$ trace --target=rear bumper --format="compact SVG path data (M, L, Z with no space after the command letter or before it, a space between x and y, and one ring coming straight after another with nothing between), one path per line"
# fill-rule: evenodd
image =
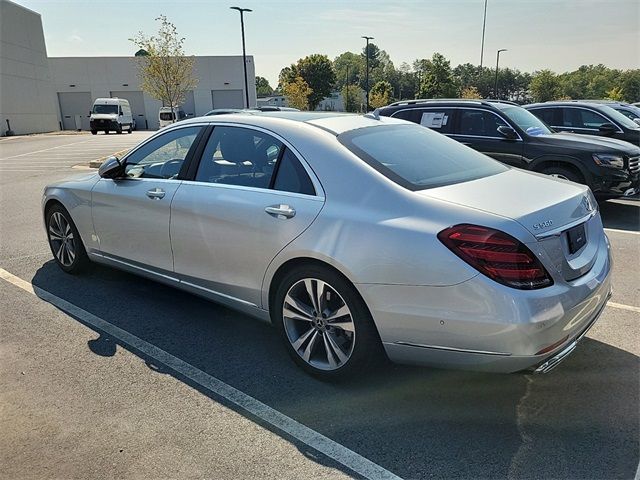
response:
M577 343L598 318L605 306L611 291L611 265L607 242L603 236L603 245L596 261L589 272L574 281L555 284L547 288L529 291L516 290L500 285L481 275L460 284L446 287L382 285L361 285L357 286L370 308L387 354L393 362L505 373L534 368L547 372L574 350ZM549 351L544 350L552 345L558 345Z

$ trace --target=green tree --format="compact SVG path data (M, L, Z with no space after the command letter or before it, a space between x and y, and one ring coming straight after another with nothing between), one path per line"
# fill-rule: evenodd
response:
M312 93L312 90L302 77L298 76L292 81L285 82L283 89L283 93L285 96L290 107L297 108L301 110L309 110L309 98Z
M362 56L352 52L345 52L334 58L333 65L336 76L335 88L341 90L346 85L350 85L358 81L361 77L365 69Z
M623 92L623 96L625 100L631 103L638 102L640 101L640 69L633 70L628 70L622 73L621 78L620 85Z
M379 108L388 105L391 101L393 97L393 88L390 82L384 81L379 81L371 88L370 93L370 99L369 103L372 108Z
M606 94L606 98L611 100L618 101L623 101L623 91L621 87L614 87L607 91Z
M362 111L362 107L364 103L364 92L359 86L355 84L345 85L341 91L345 107L345 111L354 113Z
M557 99L562 96L562 87L560 78L550 70L546 69L534 73L530 85L530 89L532 97L535 102L543 102Z
M141 50L148 54L135 55L142 90L152 97L163 102L163 104L172 108L181 105L184 101L186 92L193 89L197 84L197 80L194 74L194 56L185 56L183 46L185 39L178 36L176 28L163 14L155 19L161 23L156 35L148 36L141 32L129 40Z
M297 77L301 77L312 91L309 95L308 100L308 109L315 110L320 101L330 94L336 81L336 78L332 63L326 55L317 54L313 54L298 60L297 64L294 64L281 70L279 78L280 85L283 89L285 84L296 80Z
M273 94L273 89L266 78L259 76L255 76L256 89L256 93L258 97L264 97L269 96Z
M482 98L478 91L478 89L474 86L468 86L464 88L463 88L461 92L460 97L464 99L480 99Z
M439 53L434 53L430 61L426 66L420 87L420 97L425 98L444 98L457 97L459 92L459 88L456 82L449 62L444 56Z

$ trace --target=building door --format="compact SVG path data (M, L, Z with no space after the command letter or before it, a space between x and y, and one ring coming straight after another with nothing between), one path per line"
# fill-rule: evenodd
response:
M184 102L182 106L183 110L187 116L187 118L192 118L196 116L195 104L193 91L187 91L185 94L185 98Z
M86 130L90 129L89 121L91 108L93 104L90 92L58 92L58 97L64 130L74 130L79 129Z
M245 108L245 101L243 93L243 90L212 90L212 101L214 109L227 108Z
M110 91L111 96L128 100L132 111L132 116L136 123L136 129L143 130L147 128L147 122L143 93L142 91Z

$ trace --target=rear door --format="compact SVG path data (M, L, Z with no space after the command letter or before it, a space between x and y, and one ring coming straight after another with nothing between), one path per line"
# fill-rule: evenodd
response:
M553 126L555 130L581 134L596 135L605 135L599 129L602 124L613 124L612 121L596 111L581 107L574 107L564 106L560 108L561 113L561 117L557 120L561 123L557 126Z
M184 282L205 290L260 306L262 283L268 265L280 250L302 233L313 221L323 206L324 196L319 183L305 163L293 149L271 133L258 129L234 126L216 126L210 136L192 180L183 182L173 199L171 215L171 233L175 270Z
M507 139L496 130L501 126L508 126L513 128L506 119L491 111L478 108L458 108L457 113L457 119L451 136L462 143L503 163L517 167L526 168L527 162L523 159L524 143L521 137L514 139Z

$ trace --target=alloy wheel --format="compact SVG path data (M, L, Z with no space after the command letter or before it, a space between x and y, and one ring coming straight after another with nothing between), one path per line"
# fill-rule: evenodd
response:
M291 345L296 352L307 364L322 370L335 370L346 364L351 356L355 343L355 326L350 308L339 293L329 283L313 278L304 278L293 284L285 296L283 307L283 321L286 334Z
M56 211L51 214L49 221L48 232L49 240L52 246L52 249L57 259L63 266L68 267L72 265L76 257L75 238L70 223L61 212Z

